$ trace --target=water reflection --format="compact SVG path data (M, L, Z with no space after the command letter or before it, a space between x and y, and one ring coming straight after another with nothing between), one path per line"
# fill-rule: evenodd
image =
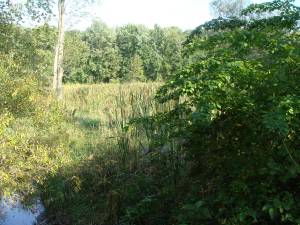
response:
M39 218L43 214L44 210L42 203L38 200L33 206L29 208L22 205L19 200L15 199L2 199L0 203L0 225L36 225Z

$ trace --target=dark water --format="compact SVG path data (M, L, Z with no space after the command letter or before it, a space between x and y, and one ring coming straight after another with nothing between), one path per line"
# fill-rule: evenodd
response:
M9 199L2 199L0 203L0 225L38 225L36 224L47 225L44 223L40 222L40 220L44 212L44 207L40 201L38 199L34 204L34 205L29 208L28 207L24 207L17 198L11 199L13 198Z

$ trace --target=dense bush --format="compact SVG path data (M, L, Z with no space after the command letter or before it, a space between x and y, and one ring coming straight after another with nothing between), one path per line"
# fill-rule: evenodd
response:
M52 34L51 29L47 26L43 26L36 29L26 29L19 26L14 21L10 21L16 16L9 9L14 7L8 3L2 3L5 7L1 8L1 13L6 10L7 18L2 18L0 28L0 88L1 92L0 97L0 196L18 193L23 197L28 195L35 194L38 186L44 181L46 174L55 172L67 158L65 144L61 141L65 139L59 125L63 122L64 118L59 106L56 102L52 100L47 89L49 73L49 51L51 51L51 42L48 42ZM17 12L22 15L23 11Z
M20 192L24 194L32 194L36 189L38 184L42 183L46 174L54 172L60 167L66 158L65 146L62 141L61 130L58 125L63 121L63 115L55 102L45 95L39 86L38 80L32 75L16 74L13 67L17 67L16 62L10 60L5 57L1 57L0 70L0 87L1 91L0 102L0 162L0 189L2 194L7 194L15 192ZM7 67L8 62L12 67Z
M190 173L189 192L177 216L178 224L300 224L299 164L300 98L299 80L300 44L298 24L300 10L289 1L277 1L249 6L243 13L242 18L217 19L199 27L193 32L186 44L188 56L196 54L200 58L175 76L160 90L159 99L163 102L171 100L181 101L170 114L164 116L172 127L175 136L182 136L189 141L188 157L192 164Z

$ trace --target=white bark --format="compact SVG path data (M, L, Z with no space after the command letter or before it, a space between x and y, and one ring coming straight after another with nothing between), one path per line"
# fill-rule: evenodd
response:
M57 81L57 68L58 52L58 46L56 43L55 50L54 62L53 71L53 86L52 86L54 91L56 91Z
M64 34L65 12L65 0L58 0L58 9L59 13L58 26L58 37L55 52L54 64L53 81L53 88L55 92L58 99L62 99L63 95L63 86L62 82L63 76L63 65L64 45Z

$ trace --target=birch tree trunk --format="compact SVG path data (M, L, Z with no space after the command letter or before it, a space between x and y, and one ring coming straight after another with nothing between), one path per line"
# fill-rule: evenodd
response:
M58 9L59 13L58 26L58 37L56 46L55 51L54 65L53 70L54 68L53 75L53 89L55 92L58 99L62 99L63 95L63 87L62 83L63 75L63 65L64 45L64 26L65 6L65 0L58 0Z
M55 51L54 61L53 72L53 90L56 91L57 81L57 71L58 73L57 68L58 50L58 46L56 42Z

